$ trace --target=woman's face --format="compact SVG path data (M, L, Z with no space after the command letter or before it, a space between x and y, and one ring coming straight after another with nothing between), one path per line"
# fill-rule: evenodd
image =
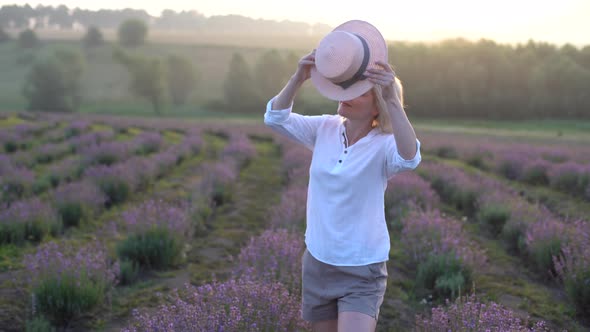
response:
M358 97L351 100L339 102L338 114L350 120L367 120L365 121L373 120L378 114L378 109L377 109L373 91L373 88L362 95Z

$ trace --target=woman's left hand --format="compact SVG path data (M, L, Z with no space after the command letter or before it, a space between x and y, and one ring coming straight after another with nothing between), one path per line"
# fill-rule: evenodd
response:
M394 90L395 74L391 66L387 63L380 61L376 61L375 63L384 69L369 68L365 74L368 80L374 83L382 86L382 90L383 98L387 101L395 101L396 94Z

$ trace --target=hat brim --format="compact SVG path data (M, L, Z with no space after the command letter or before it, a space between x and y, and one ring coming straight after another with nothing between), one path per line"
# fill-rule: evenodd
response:
M367 22L359 20L354 20L343 23L332 31L344 31L356 34L365 39L369 47L370 53L368 68L382 68L374 62L378 61L388 63L387 46L385 40L377 28ZM353 99L369 91L375 84L365 79L357 82L345 89L333 83L321 75L314 66L310 70L312 84L314 85L320 94L329 99L339 101L345 101Z

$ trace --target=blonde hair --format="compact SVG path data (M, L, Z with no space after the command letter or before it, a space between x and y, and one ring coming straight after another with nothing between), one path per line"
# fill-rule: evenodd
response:
M372 89L374 96L375 103L378 110L378 114L374 120L372 126L380 128L382 132L387 133L393 133L393 129L390 116L389 110L386 102L383 96L382 85L376 84ZM395 95L392 97L398 99L399 103L403 106L403 87L401 81L396 76L393 84L394 88L393 90Z

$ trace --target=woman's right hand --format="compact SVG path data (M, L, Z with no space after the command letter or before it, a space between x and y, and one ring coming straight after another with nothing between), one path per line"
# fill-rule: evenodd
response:
M311 69L315 64L315 54L316 50L314 49L308 54L303 57L299 60L297 70L295 74L294 73L294 78L300 83L302 83L309 79L311 75Z

